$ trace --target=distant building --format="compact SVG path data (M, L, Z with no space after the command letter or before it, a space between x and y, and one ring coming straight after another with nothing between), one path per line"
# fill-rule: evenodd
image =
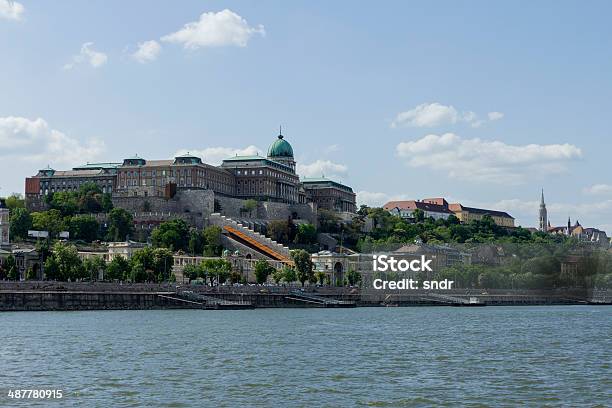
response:
M590 242L594 244L606 247L610 246L610 239L605 231L600 230L596 228L591 228L583 227L577 219L574 225L572 225L570 217L568 217L567 224L563 226L551 226L549 218L548 220L546 206L544 200L544 195L542 190L539 214L539 221L538 230L556 235L563 235L573 237L583 242Z
M78 251L79 257L84 260L89 258L98 257L102 258L105 262L110 262L117 257L122 257L129 260L135 252L148 246L148 244L132 241L126 241L124 242L109 242L106 244L106 248L98 248L91 250L87 250L83 249Z
M44 169L39 170L35 176L26 178L25 183L25 197L27 205L30 210L43 210L45 205L44 202L44 197L57 192L65 192L78 191L83 184L92 182L99 186L103 193L111 193L115 191L117 175L117 170L121 163L87 163L87 164L65 171L55 170L48 166Z
M490 216L497 225L505 227L514 227L514 217L505 212L501 211L468 207L458 203L450 204L443 198L428 198L421 200L391 201L382 207L393 214L406 219L414 219L414 210L419 209L423 211L426 217L430 217L436 219L448 219L449 215L454 215L463 223L467 223L471 221L480 221L486 215Z
M19 280L25 280L30 269L36 278L37 279L42 279L42 263L40 254L36 250L35 248L27 247L22 248L18 247L11 249L0 249L0 264L4 264L9 256L13 256Z
M454 214L448 207L448 203L443 198L442 201L436 201L439 199L428 199L420 201L411 200L401 201L391 201L385 204L383 208L392 214L405 219L414 219L414 211L418 209L422 211L426 218L430 217L434 219L448 219L449 216Z
M464 206L458 203L453 204L449 204L449 208L462 223L467 223L471 221L481 221L484 216L490 216L498 226L507 227L511 228L515 226L513 217L506 212L494 210L477 208Z
M187 154L167 160L146 160L136 155L123 161L122 165L117 168L117 186L114 195L126 197L172 197L177 189L209 189L224 195L234 195L234 179L230 172L202 162L201 158Z
M547 232L552 234L570 236L584 242L589 242L603 246L609 246L610 239L605 232L596 228L591 228L583 227L577 219L574 225L571 224L571 220L568 216L568 221L566 226L548 227Z
M351 187L345 185L323 177L319 178L302 178L302 185L309 200L317 204L318 208L339 212L352 213L356 213L356 196Z

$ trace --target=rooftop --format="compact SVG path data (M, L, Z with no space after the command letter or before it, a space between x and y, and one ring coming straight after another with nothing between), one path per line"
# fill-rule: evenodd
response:
M352 192L352 188L343 184L327 178L323 176L316 178L309 178L305 177L301 178L302 184L312 186L319 184L327 186L333 186Z
M397 208L401 210L412 210L419 209L424 211L441 213L448 214L453 214L453 212L443 205L434 204L421 201L411 200L404 200L402 201L391 201L387 203L383 206L384 209L389 210Z
M467 207L460 204L451 204L449 208L453 208L453 211L465 211L477 214L487 215L515 219L506 212L494 210L477 208L471 207Z
M73 168L73 170L99 169L111 169L116 168L122 165L122 163L109 162L101 163L91 163L87 163Z

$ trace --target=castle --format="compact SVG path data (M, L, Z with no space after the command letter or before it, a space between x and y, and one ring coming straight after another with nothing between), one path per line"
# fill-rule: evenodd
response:
M323 177L315 179L299 178L296 169L293 147L280 133L270 146L266 157L258 155L228 157L218 166L207 164L199 157L188 154L165 160L149 160L135 155L120 162L90 163L67 170L42 169L34 176L25 179L25 196L28 209L38 211L46 209L45 197L57 192L78 191L81 185L92 182L99 186L102 192L112 194L113 205L135 212L197 213L204 216L212 212L225 212L233 216L239 215L245 200L256 200L260 206L255 217L266 219L277 219L289 217L311 219L318 208L349 214L356 212L356 196L351 187Z

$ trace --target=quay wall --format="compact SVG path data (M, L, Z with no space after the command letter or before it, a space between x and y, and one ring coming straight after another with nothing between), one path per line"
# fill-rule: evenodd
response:
M239 302L249 302L255 307L266 308L320 307L297 300L290 294L300 286L232 286L213 287L198 285L92 283L46 282L27 281L29 282L0 282L0 311L76 310L160 309L181 308L202 308L198 305L182 301L178 297L177 293L187 291L214 297L223 300ZM562 291L548 290L544 291L492 290L485 293L466 290L442 291L446 295L464 298L476 297L478 301L490 305L573 305L586 304L589 299L605 299L608 304L612 301L612 290L586 293L579 290L573 291ZM306 286L305 292L321 297L352 302L361 307L386 306L443 306L428 296L431 292L420 291L385 293L365 290L361 291L356 288L317 288Z
M175 300L169 297L174 293L142 292L75 292L53 291L11 291L9 292L0 292L0 311L44 311L95 310L128 310L190 308L198 307L196 305Z

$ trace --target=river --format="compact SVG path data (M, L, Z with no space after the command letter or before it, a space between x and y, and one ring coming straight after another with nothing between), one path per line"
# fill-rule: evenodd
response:
M612 306L545 306L464 308L440 307L329 309L264 309L233 311L176 310L146 311L14 312L0 313L1 340L0 353L0 406L173 407L302 406L306 407L339 406L411 407L416 406L545 406L612 406ZM9 399L7 391L18 389L62 389L62 400Z

